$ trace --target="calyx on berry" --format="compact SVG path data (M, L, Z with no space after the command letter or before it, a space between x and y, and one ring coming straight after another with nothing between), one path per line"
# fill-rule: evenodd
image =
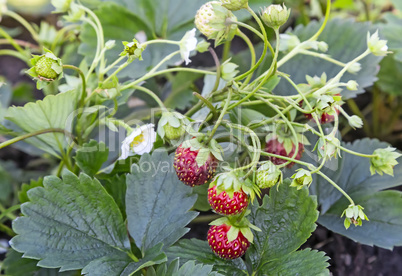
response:
M347 230L349 228L352 223L356 226L361 226L362 224L362 220L366 220L369 221L368 217L367 217L363 211L364 209L362 206L358 205L350 204L347 209L344 210L341 216L341 217L345 216L345 218L344 225Z
M142 52L145 50L146 46L145 46L138 41L138 40L134 38L132 42L123 41L124 49L120 54L120 56L125 56L128 58L127 62L130 63L136 59L142 60Z
M211 1L203 5L197 12L195 19L195 24L198 30L209 39L215 39L215 47L227 41L232 40L238 28L236 24L230 23L233 21L237 21L237 19L231 11L224 7L223 7L221 2L217 1Z
M295 187L299 190L306 186L309 187L311 184L313 180L310 171L303 169L298 169L296 173L292 175L293 181L292 181L290 186Z
M197 139L203 140L202 136L199 138L194 138L184 142L176 149L174 161L174 168L179 179L185 184L192 187L198 185L206 184L214 175L218 164L218 160L223 161L222 154L221 155L222 149L218 143L213 138L207 147Z
M216 220L210 223L211 226L208 232L208 242L211 248L215 254L224 259L235 259L241 257L246 251L250 245L250 243L253 243L253 234L251 230L252 229L256 231L260 231L262 230L253 225L244 217L239 221L232 220L227 217L223 217Z
M162 139L175 140L176 140L182 137L186 132L186 128L189 123L189 122L188 118L177 112L172 112L167 111L163 112L162 116L158 124L158 128L157 131L159 135Z
M256 178L256 182L258 186L260 189L264 189L273 187L277 183L281 184L283 180L283 175L281 171L275 164L270 161L266 161L261 165L257 171Z
M393 167L399 163L395 160L398 158L402 156L402 154L398 153L395 148L389 147L385 148L377 149L372 154L376 156L370 158L370 171L372 175L376 173L376 172L381 175L384 173L393 176Z
M43 55L33 55L33 58L29 61L31 61L32 67L26 72L32 77L37 80L37 89L41 89L47 85L54 80L59 79L63 76L63 65L60 59L55 56L50 50L44 48L45 54Z

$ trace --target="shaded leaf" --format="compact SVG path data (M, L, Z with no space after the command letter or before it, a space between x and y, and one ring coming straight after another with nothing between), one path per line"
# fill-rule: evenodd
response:
M179 181L172 167L173 161L173 155L168 156L165 151L154 152L152 155L144 154L140 159L139 163L132 166L131 173L127 177L126 209L128 224L128 229L136 244L143 251L154 246L159 243L163 243L165 248L170 246L186 233L190 230L185 227L198 213L188 211L194 204L197 198L192 194L192 189Z
M40 178L37 180L31 180L29 184L24 183L23 185L22 183L21 189L18 193L18 197L21 204L29 201L28 195L28 191L36 187L43 187L43 180L44 179Z
M93 176L99 171L103 164L103 163L107 161L108 157L109 150L103 142L98 143L98 142L92 139L89 143L85 143L82 147L77 150L75 158L76 163L81 170L88 175Z

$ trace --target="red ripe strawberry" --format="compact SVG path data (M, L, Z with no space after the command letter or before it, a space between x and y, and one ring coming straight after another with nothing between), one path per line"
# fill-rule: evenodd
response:
M334 115L331 115L327 113L322 113L321 118L319 118L319 123L321 124L330 123L334 121ZM304 114L306 118L310 120L314 120L312 114ZM337 109L335 109L337 114L339 115L340 111Z
M243 235L240 230L236 239L230 242L228 240L227 234L231 226L225 225L227 224L223 224L218 226L215 225L211 226L208 232L208 242L211 248L214 252L216 254L220 257L224 259L235 259L241 257L246 251L250 245L250 243Z
M294 144L289 154L287 153L283 144L281 143L276 139L271 139L266 143L265 150L266 152L291 158L294 155L296 147ZM269 157L269 160L273 162L275 165L279 165L283 164L288 161L286 161L286 160L274 157ZM301 157L304 150L304 145L301 143L299 143L299 147L298 152L295 157L296 160L300 160ZM290 162L286 167L291 168L294 164L294 162Z
M233 198L230 197L227 192L223 191L217 195L217 186L213 186L208 189L208 200L212 208L216 213L229 216L238 214L242 212L248 205L248 197L242 189L238 191L233 193Z
M191 151L190 148L184 148L180 145L176 150L175 154L174 163L174 167L177 175L180 180L185 184L192 187L196 185L201 185L206 183L213 177L216 170L217 164L217 160L210 152L205 164L199 167L197 164L196 160L199 150Z

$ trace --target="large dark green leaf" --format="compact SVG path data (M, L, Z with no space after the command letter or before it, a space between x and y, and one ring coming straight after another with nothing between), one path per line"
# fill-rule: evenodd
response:
M206 264L210 264L214 266L214 270L223 273L224 275L231 276L243 275L246 270L245 264L243 260L239 258L234 260L228 261L221 259L214 254L206 241L203 241L195 239L188 240L188 239L181 240L175 245L171 247L166 251L169 258L172 260L176 258L180 258L180 261L185 262L195 260L199 263Z
M179 181L172 167L173 161L173 155L168 156L165 151L158 151L151 154L146 154L142 156L138 164L132 166L131 173L127 177L126 209L128 224L128 229L136 244L143 251L156 245L163 242L165 248L170 246L186 233L190 230L184 227L198 214L195 212L189 212L196 200L196 196L192 195L192 189Z
M290 182L286 180L283 184L279 185L278 189L274 188L270 190L270 195L264 197L261 207L257 204L252 206L249 218L251 223L263 230L259 232L254 231L254 243L247 252L247 257L251 263L253 271L259 271L265 264L274 260L285 260L289 254L298 249L307 239L316 228L315 222L318 218L317 203L315 198L309 196L307 189L298 190L289 186Z
M401 89L402 85L402 80L400 77L402 74L402 62L397 60L394 55L391 55L386 57L380 62L381 68L378 75L378 80L376 83L380 88L384 92L395 95L401 95L402 93Z
M220 274L212 271L213 267L214 266L208 265L198 264L197 265L195 261L189 261L185 263L179 268L179 260L181 259L175 259L169 266L169 268L165 267L163 270L159 268L156 272L156 276L185 276L189 275L206 276L223 276L223 274Z
M316 177L311 187L311 192L317 195L319 204L321 205L321 215L318 222L329 228L329 229L342 234L364 244L375 245L386 248L390 248L402 244L402 230L401 226L402 216L400 215L400 206L402 202L399 194L378 191L398 186L402 184L402 165L399 164L394 167L394 177L387 175L380 176L379 174L371 175L369 169L370 163L369 159L360 157L343 152L335 165L323 169L322 171L334 181L354 199L355 203L364 206L364 210L370 221L364 221L362 226L356 228L352 227L347 230L344 230L343 221L340 217L343 211L349 204L339 191L321 177ZM354 151L366 154L372 154L375 149L389 147L387 143L380 142L375 139L369 139L365 139L356 141L352 144L348 143L343 146ZM378 233L388 233L385 235L378 235Z
M169 94L164 101L166 107L176 109L174 108L183 109L190 106L192 101L194 102L196 98L195 98L192 93L194 90L190 87L193 85L194 81L201 77L201 75L187 72L181 72L174 76L173 84L167 84L167 89L170 93Z
M31 201L22 205L21 211L25 215L16 219L13 224L14 231L18 234L10 242L13 248L19 252L23 252L25 257L40 260L38 266L53 268L61 267L61 271L67 270L80 269L92 261L106 256L112 258L118 256L130 254L130 245L125 224L117 206L98 181L91 178L82 173L79 178L70 172L65 172L62 180L53 176L45 177L44 182L44 187L38 187L29 191L28 195Z
M79 150L78 148L75 159L77 164L82 171L88 175L93 176L99 171L103 164L103 163L107 161L108 157L109 150L103 142L98 143L98 142L92 139L89 143L85 143Z

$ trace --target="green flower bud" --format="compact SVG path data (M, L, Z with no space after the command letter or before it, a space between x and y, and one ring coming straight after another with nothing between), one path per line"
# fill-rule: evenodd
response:
M373 154L376 157L371 157L370 160L370 171L372 175L376 173L376 172L381 175L384 173L393 176L393 167L399 163L395 159L399 158L402 154L394 151L397 149L390 147L386 147L388 148L376 149Z
M344 210L341 216L341 217L345 216L345 218L344 225L347 230L349 228L352 223L356 226L361 226L362 224L362 220L366 220L369 221L368 217L363 213L364 208L362 206L358 205L350 204L347 209Z
M279 50L285 52L291 51L292 50L301 43L299 39L296 35L290 34L280 34L280 41Z
M227 59L221 66L221 76L223 80L227 81L231 81L236 76L239 71L237 70L236 70L238 66L237 64L233 63L230 62L230 59Z
M176 140L180 138L184 135L186 131L186 127L189 123L189 121L186 117L179 113L175 112L167 112L167 111L163 113L161 118L158 124L158 127L157 132L162 139L166 138L168 140Z
M120 56L127 56L128 60L129 61L126 61L130 63L136 59L142 60L142 52L147 48L137 41L137 39L133 39L133 41L131 42L124 41L122 42L124 46L125 47L123 52L120 53Z
M361 70L361 64L357 62L355 63L354 63L346 70L350 73L355 74Z
M248 6L248 0L221 0L222 4L222 6L232 11L236 11L242 9L246 9Z
M197 44L196 48L197 52L202 53L206 52L206 50L207 52L210 46L210 43L204 40L204 39L202 40Z
M348 117L348 122L351 127L355 129L356 128L361 128L363 126L363 122L361 118L359 116L355 115Z
M349 90L353 91L358 89L358 83L356 81L352 80L351 80L347 82L347 84L346 88Z
M256 182L257 186L262 189L274 187L273 186L278 183L281 184L283 176L281 170L270 161L266 161L257 171L257 175Z
M56 8L55 12L58 13L63 13L69 10L72 2L72 0L51 0L51 4Z
M309 187L313 180L310 171L308 171L304 169L301 169L297 170L297 173L293 174L291 178L293 178L293 180L290 186L295 187L297 187L297 190L299 190L306 186Z
M215 46L219 45L227 41L232 40L237 30L237 25L230 22L233 21L238 21L231 11L222 6L222 3L217 1L212 1L203 5L197 12L195 19L195 24L198 30L209 39L215 39Z
M289 17L290 13L290 9L288 10L286 6L283 4L283 6L279 5L271 5L264 9L261 14L261 17L264 23L269 27L276 29L285 24Z
M368 48L371 52L373 55L380 56L386 56L388 52L389 54L390 52L386 50L388 50L387 41L385 40L380 40L378 34L378 29L374 34L370 36L370 34L368 31L367 38L367 42Z

